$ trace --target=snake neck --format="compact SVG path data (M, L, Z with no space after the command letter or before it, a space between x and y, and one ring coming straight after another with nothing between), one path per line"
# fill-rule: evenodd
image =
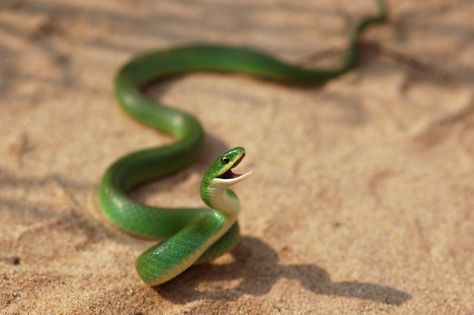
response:
M230 218L237 218L238 214L240 210L240 203L238 198L232 190L228 189L228 185L222 185L210 183L209 184L201 187L201 196L204 202L210 207L222 213Z

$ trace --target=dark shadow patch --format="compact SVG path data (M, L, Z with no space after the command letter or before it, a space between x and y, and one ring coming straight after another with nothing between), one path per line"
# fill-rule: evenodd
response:
M15 265L20 265L21 260L20 257L16 256L12 258L12 264Z
M10 257L0 257L0 262L4 262L4 263L16 266L20 265L21 261L20 257L18 256L14 256Z

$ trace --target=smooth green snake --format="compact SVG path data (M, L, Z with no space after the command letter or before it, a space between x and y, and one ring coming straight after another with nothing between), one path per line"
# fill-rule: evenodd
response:
M139 256L136 262L136 269L141 279L149 285L158 285L175 277L194 264L211 260L233 249L239 240L239 227L237 221L240 205L236 195L229 187L247 177L251 172L241 175L233 174L232 169L245 157L245 150L241 147L233 148L216 159L203 176L199 192L208 208L165 208L151 207L133 200L127 196L128 192L139 184L171 175L190 165L198 156L204 140L203 128L196 118L191 115L146 97L141 90L147 83L157 79L200 71L241 73L255 77L284 83L307 85L322 83L342 75L355 67L358 57L357 41L361 32L369 25L386 22L387 14L384 1L377 0L378 14L362 18L349 31L347 52L341 64L333 68L311 69L287 63L262 52L248 48L214 44L189 45L146 53L132 59L120 69L115 79L115 95L123 110L139 122L174 136L175 143L143 150L125 155L113 163L104 173L99 190L99 200L102 211L116 226L132 234L146 238L160 239L162 242L150 248Z

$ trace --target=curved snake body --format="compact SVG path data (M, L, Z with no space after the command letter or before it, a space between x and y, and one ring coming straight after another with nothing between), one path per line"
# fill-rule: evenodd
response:
M127 193L139 184L173 174L189 165L198 157L204 138L203 129L197 119L191 115L164 105L145 96L140 89L153 80L199 71L230 72L246 74L258 78L294 84L318 84L335 78L354 68L358 59L357 41L360 33L369 25L384 22L387 16L384 1L378 0L378 14L362 19L353 26L349 34L348 47L343 62L337 67L325 69L311 69L287 63L254 49L221 45L191 45L146 53L133 59L119 70L115 80L115 95L122 109L135 119L149 126L173 135L176 141L171 144L131 153L119 159L108 168L103 176L99 190L99 198L101 209L114 224L132 234L143 237L164 240L139 256L136 262L136 268L141 279L150 285L157 285L172 279L193 264L210 260L232 249L238 241L239 233L237 218L239 207L237 196L228 187L245 178L249 173L239 176L231 171L242 159L245 154L244 148L235 148L225 153L217 159L204 175L200 189L201 197L209 208L160 208L147 206L128 198Z

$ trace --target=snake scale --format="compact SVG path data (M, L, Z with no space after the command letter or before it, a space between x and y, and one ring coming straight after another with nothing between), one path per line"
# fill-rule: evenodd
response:
M245 157L245 150L241 147L234 148L219 156L204 174L200 187L200 194L207 208L167 208L151 207L131 199L126 194L139 184L171 175L190 165L198 156L203 143L204 131L197 119L189 114L165 105L144 95L141 88L155 80L200 71L239 73L263 79L292 84L309 85L321 83L335 78L353 69L356 65L358 57L358 39L362 31L369 25L386 22L387 12L384 1L377 0L377 14L362 18L352 26L349 32L347 49L341 65L325 69L313 69L287 63L260 51L249 48L214 44L189 45L145 53L132 59L121 68L115 78L115 96L122 109L133 118L146 125L172 135L175 140L172 144L146 149L128 154L115 161L104 173L98 191L100 207L107 218L120 228L136 236L163 240L141 254L136 261L136 269L141 279L148 285L159 285L175 277L192 265L211 260L233 249L239 240L239 229L237 218L240 206L236 194L228 188L245 178L251 173L235 174L232 170Z

